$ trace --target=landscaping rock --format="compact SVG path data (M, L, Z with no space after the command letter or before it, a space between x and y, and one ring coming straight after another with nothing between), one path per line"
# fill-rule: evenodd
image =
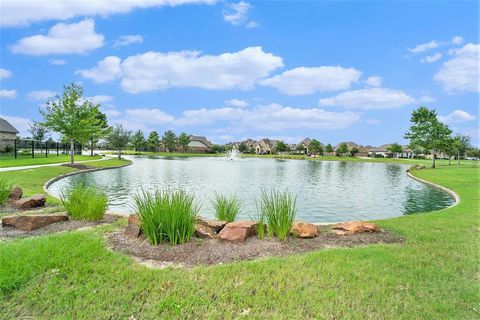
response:
M138 215L134 214L131 214L128 219L128 225L126 229L125 230L125 234L126 236L135 237L135 238L140 236L142 232L141 231L140 226L139 219Z
M23 194L23 190L19 187L15 187L10 191L9 198L11 200L17 200L21 199L21 198Z
M44 206L46 201L46 196L43 194L38 194L29 197L17 200L15 202L16 207L20 209L29 209Z
M195 227L195 236L206 239L207 238L213 238L215 233L213 229L214 228L200 224L196 224Z
M354 221L350 221L352 222L339 223L334 225L333 227L335 234L340 235L349 235L367 232L369 233L376 232L380 232L381 230L378 226L378 225L373 223Z
M64 221L68 221L68 215L64 214L54 214L52 215L28 215L12 216L4 217L2 220L2 227L13 227L19 230L28 231L49 225L57 222Z
M218 233L226 226L228 222L226 221L213 220L209 220L207 223L207 225L211 228L217 233Z
M251 236L256 235L257 231L256 229L258 224L257 222L249 221L237 221L229 223L222 229L218 235L220 240L224 241L239 242L244 242L247 238Z
M318 228L316 225L309 223L298 221L297 221L292 224L292 227L290 233L294 235L299 238L311 238L316 237L319 235Z

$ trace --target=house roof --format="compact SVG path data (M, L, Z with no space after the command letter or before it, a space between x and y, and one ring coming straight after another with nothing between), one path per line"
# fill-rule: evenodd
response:
M2 118L0 118L0 132L5 133L9 133L16 134L20 132L14 127L6 120Z
M301 146L301 145L305 146L309 147L307 146L311 143L311 139L307 137L297 144L297 146Z
M206 137L201 136L197 136L191 135L190 136L191 141L197 141L202 143L209 147L211 147L214 145L211 142L206 139Z
M378 147L373 147L368 149L369 152L390 152L386 149L392 145L390 144L385 144ZM412 150L406 146L402 146L403 151L405 152L409 152Z

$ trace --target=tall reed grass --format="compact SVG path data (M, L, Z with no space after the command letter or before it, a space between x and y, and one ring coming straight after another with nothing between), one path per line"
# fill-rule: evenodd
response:
M0 176L0 205L4 203L5 203L9 196L12 188L12 184L9 180L2 176Z
M237 219L241 211L241 207L242 203L235 195L227 196L221 195L215 192L215 199L211 201L215 211L215 215L217 220L232 222Z
M102 192L92 187L87 186L83 183L76 183L71 190L63 190L61 193L61 200L65 209L72 219L77 220L84 220L95 221L100 220L103 218L108 206L108 200L106 195Z
M135 196L135 202L141 229L151 244L156 245L160 243L168 242L173 245L184 243L190 240L194 233L196 218L200 208L195 202L194 196L189 194L182 190L178 191L168 191L164 190L153 193L143 191Z
M264 236L264 224L267 223L267 232L269 236L275 236L282 240L284 240L288 235L290 231L297 212L296 203L296 197L292 196L288 191L281 192L271 188L269 192L262 190L261 200L257 203L258 219L259 224L257 228L257 233L261 240Z

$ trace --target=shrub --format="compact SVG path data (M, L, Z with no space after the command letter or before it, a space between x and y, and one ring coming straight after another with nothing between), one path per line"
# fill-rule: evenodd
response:
M160 243L168 242L174 245L184 243L190 240L193 235L197 215L200 207L195 204L194 196L186 193L182 191L159 191L152 193L143 192L135 196L135 202L141 229L151 244L156 245Z
M2 176L0 176L0 205L4 203L5 203L8 198L9 197L12 186L12 183L8 180Z
M282 192L273 189L269 192L263 190L260 202L257 206L259 221L259 226L257 229L260 239L264 237L263 224L266 222L268 226L267 231L269 236L275 236L282 240L286 238L290 231L296 215L296 197L293 197L288 191Z
M101 220L108 207L108 200L106 196L103 192L99 191L92 187L88 187L83 183L77 183L71 190L63 190L61 193L61 200L66 211L74 220L87 220L94 221Z
M233 195L229 197L215 193L215 199L211 202L215 210L215 215L217 220L219 220L231 222L235 221L240 213L242 203L237 197Z

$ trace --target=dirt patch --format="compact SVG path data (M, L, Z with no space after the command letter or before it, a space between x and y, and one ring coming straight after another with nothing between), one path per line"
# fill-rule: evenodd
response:
M319 237L308 239L299 239L290 237L283 241L272 238L261 240L256 237L250 237L243 243L222 242L217 239L201 239L195 238L184 244L173 246L166 244L156 246L150 245L146 238L134 238L125 236L122 229L108 235L107 241L110 248L132 256L137 260L150 266L161 267L179 265L190 267L200 265L209 265L220 264L244 260L251 260L274 256L283 256L329 248L340 247L352 247L380 243L402 243L404 239L387 231L376 233L367 233L344 236L334 235L329 226L321 226Z
M74 168L80 170L84 170L91 169L93 168L86 165L77 163L72 164L68 163L69 164L62 164L62 166L64 166Z
M0 240L6 240L16 238L22 238L31 237L55 233L76 230L86 228L94 227L103 224L115 222L117 220L122 218L120 215L105 214L103 219L98 221L69 220L62 222L58 222L41 228L35 229L31 231L24 231L18 230L12 227L0 227Z

